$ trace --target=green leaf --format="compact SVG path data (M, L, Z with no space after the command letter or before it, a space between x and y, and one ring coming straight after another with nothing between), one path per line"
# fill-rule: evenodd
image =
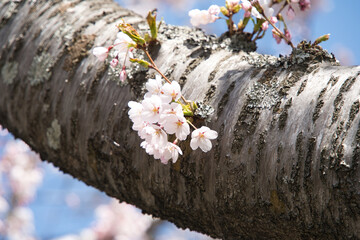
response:
M130 58L130 61L134 63L137 63L146 68L149 68L150 63L144 60L139 59L135 58Z
M144 38L142 38L139 34L131 25L124 22L122 23L121 23L117 26L119 30L123 32L131 38L136 44L141 46L145 45L146 42Z
M150 28L151 36L152 40L156 40L157 39L158 29L156 25L156 17L157 15L155 10L151 11L150 10L146 18L148 24Z

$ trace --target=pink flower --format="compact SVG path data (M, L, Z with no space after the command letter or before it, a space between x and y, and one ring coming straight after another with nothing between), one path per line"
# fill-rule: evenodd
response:
M211 150L212 146L211 141L209 140L216 139L218 135L218 134L216 131L212 130L207 127L204 126L200 128L193 131L191 136L192 138L190 144L190 145L193 150L195 150L199 147L205 152Z
M244 16L244 18L248 18L251 17L251 12L249 11L245 11Z
M266 31L267 30L269 26L269 22L265 21L266 22L263 22L261 27L263 31Z
M288 7L287 16L289 19L289 20L293 20L295 17L295 13L294 9L290 6Z
M99 59L97 60L103 61L107 58L109 50L107 49L109 48L101 47L95 47L93 50L93 54Z

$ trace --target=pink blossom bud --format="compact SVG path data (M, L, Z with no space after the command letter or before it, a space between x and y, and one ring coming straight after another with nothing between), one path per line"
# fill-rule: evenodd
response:
M304 10L310 9L311 5L311 4L310 0L300 0L299 2L299 6L301 10L302 11L306 11Z
M252 6L250 2L246 0L243 0L241 4L241 5L245 12L249 12Z
M294 9L290 6L288 7L287 16L289 19L289 20L293 20L295 17L295 13Z
M120 74L120 78L119 76L121 82L124 82L126 80L127 76L125 69L126 68L123 68Z
M270 18L271 23L276 24L278 21L277 17L273 16Z
M266 31L267 30L269 26L269 22L265 21L266 22L263 22L261 27L263 31Z
M281 38L278 34L275 29L272 29L272 34L274 39L276 40L277 44L280 44L281 42Z
M112 61L110 63L111 67L115 68L118 64L119 62L120 61L116 58L112 59Z
M245 11L244 16L244 18L249 18L251 16L251 12L249 11Z
M288 38L286 39L290 41L292 37L292 36L289 30L287 29L286 28L284 34L285 32L285 37Z
M93 49L93 53L100 61L104 61L107 58L109 50L107 49L109 48L100 47L96 47Z

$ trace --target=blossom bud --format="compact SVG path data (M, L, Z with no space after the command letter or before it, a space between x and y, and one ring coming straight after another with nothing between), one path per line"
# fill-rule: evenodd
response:
M249 12L249 10L250 10L252 6L250 2L248 1L243 1L241 4L241 5L245 12Z
M279 21L278 20L275 16L273 16L270 18L270 22L274 24L275 24Z
M310 0L300 0L298 4L299 4L300 10L303 11L310 9L311 5L311 4Z
M228 12L227 8L223 7L220 8L221 13L225 16L229 16L229 10Z
M249 18L251 16L251 12L249 11L245 11L244 16L244 18Z
M322 42L325 41L329 40L330 34L325 34L325 35L318 37L313 44L313 45L317 45Z
M125 69L126 68L123 68L120 74L120 78L119 76L121 82L124 82L126 80L127 76Z
M111 67L115 68L118 64L119 62L120 61L116 58L113 58L111 62L110 63Z
M272 34L274 39L276 40L277 44L280 44L281 42L281 38L278 32L274 29L272 29Z
M286 28L284 34L287 40L290 41L292 37L292 36L289 30L287 29Z
M261 27L263 31L266 31L267 30L269 26L269 22L265 21L266 22L263 22Z

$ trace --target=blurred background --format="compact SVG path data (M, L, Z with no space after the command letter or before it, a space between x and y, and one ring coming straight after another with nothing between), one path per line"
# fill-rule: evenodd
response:
M212 239L204 235L186 230L177 229L173 224L141 214L141 210L125 203L120 203L95 189L84 184L68 175L62 173L51 164L40 161L38 155L30 150L26 144L19 140L15 140L11 134L0 126L0 239L23 240L45 239L68 240L109 240L113 239L130 240L154 239L181 240L190 239L195 240ZM360 34L357 29L360 16L356 11L360 9L360 1L311 0L311 9L305 12L295 10L296 18L287 24L293 36L293 41L296 45L302 39L313 40L324 34L331 33L330 40L320 45L333 53L342 65L360 65ZM207 9L211 4L224 5L224 0L200 0L196 1L186 0L116 0L121 5L131 9L143 15L154 8L158 8L158 20L162 17L166 23L174 25L185 25L190 26L188 11L195 8L202 9ZM277 44L268 31L263 39L257 42L258 46L258 52L277 56L288 54L291 49L285 43ZM210 34L220 35L227 30L224 20L220 20L204 27L204 31Z

